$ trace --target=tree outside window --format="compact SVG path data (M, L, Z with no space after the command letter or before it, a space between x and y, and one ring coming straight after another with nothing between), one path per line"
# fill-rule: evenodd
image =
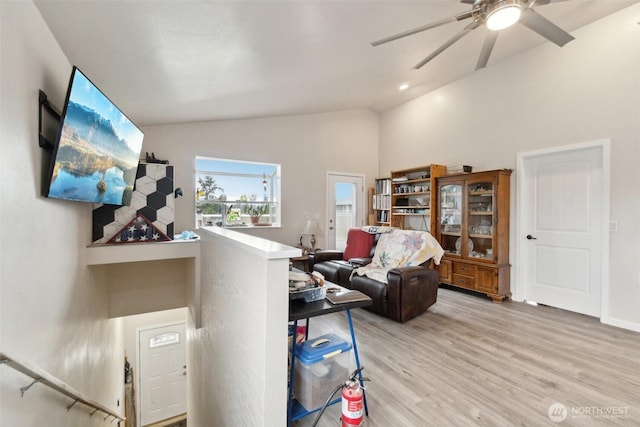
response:
M275 164L200 157L196 157L196 225L248 226L263 225L280 225L280 220L280 164Z

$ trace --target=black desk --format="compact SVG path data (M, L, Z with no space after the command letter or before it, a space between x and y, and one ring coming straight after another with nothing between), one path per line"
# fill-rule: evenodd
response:
M307 329L307 334L309 329L309 318L342 311L346 311L352 342L356 365L357 370L361 367L358 353L356 341L350 309L364 307L372 304L371 299L334 305L325 299L318 301L307 303L299 299L289 301L289 321L294 322L293 327L293 335L291 354L290 379L288 401L287 422L287 426L290 426L292 422L319 410L320 408L311 410L307 410L293 399L293 389L295 362L295 351L297 332L297 322L302 319L306 319ZM363 399L366 416L368 411L366 397L363 389ZM328 282L324 286L331 287L336 287L346 291L346 289L332 283ZM340 402L340 397L329 404ZM361 385L363 384L361 372L359 375Z
M325 299L318 301L306 303L301 299L291 300L289 304L289 321L295 321L346 310L368 306L372 304L371 299L362 301L338 304L334 305ZM328 285L331 287L340 287L336 285Z

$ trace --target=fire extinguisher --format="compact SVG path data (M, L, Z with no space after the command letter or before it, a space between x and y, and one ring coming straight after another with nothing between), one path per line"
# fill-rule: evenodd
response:
M342 404L341 427L354 427L363 426L364 396L363 390L360 381L369 381L368 377L359 379L361 371L365 368L360 367L351 374L347 381L338 385L330 394L318 414L311 427L316 427L326 408L338 391L342 388Z
M342 388L342 406L341 427L357 427L362 425L363 417L363 390L357 377L358 370L352 374L352 375L344 384Z

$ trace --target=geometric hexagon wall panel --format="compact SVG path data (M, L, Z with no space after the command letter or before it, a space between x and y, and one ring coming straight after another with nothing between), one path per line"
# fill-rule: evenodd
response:
M173 240L174 232L174 199L173 166L162 164L140 163L138 169L130 206L98 205L93 210L93 226L92 237L93 243L106 243L140 214L144 216L154 227Z

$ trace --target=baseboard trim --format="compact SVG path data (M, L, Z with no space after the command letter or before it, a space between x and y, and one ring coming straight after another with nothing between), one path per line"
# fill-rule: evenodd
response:
M604 316L600 319L602 323L613 326L637 332L640 332L640 324L619 319L610 317L604 317Z

